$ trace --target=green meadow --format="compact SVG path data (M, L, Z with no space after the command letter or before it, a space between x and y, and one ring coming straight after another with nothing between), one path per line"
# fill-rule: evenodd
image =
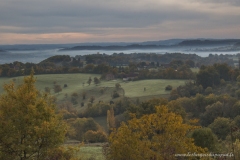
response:
M88 93L96 98L96 100L107 100L111 99L111 94L115 87L115 83L119 83L125 92L125 96L132 98L139 97L162 95L165 95L170 93L169 91L165 91L165 87L168 85L172 85L174 88L184 84L186 80L178 80L156 79L151 80L129 81L125 82L120 79L109 81L102 81L97 87L92 81L91 85L87 85L87 81L90 76L93 80L94 77L100 78L100 75L96 74L46 74L44 75L37 75L35 76L37 80L36 83L37 88L41 91L44 91L44 88L47 87L51 88L51 94L55 96L60 100L65 98L66 94L70 95L75 92L80 94L81 92L85 91ZM21 83L23 79L22 75L21 77L4 78L0 78L0 85L3 86L3 84L13 81L17 84ZM53 89L54 81L62 87L62 91L58 93L53 93ZM100 89L104 88L107 94L100 94ZM3 87L0 87L0 93L4 92L3 91ZM68 84L68 87L64 88L64 84ZM123 94L121 90L119 94ZM146 89L144 92L144 87Z

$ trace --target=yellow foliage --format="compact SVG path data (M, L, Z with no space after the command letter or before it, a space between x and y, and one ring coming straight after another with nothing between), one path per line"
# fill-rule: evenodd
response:
M129 160L147 160L155 159L153 160L177 159L174 154L186 154L190 152L193 153L204 153L207 151L201 148L194 145L192 138L188 138L186 135L198 127L187 124L183 124L183 120L181 116L176 114L169 111L166 106L157 106L156 109L156 113L142 116L140 119L134 118L127 122L122 124L118 129L113 131L109 137L109 153L107 156L108 159L115 160L120 160L124 159ZM184 157L187 159L195 158L197 157Z
M0 96L0 159L34 159L41 158L45 156L47 151L60 145L64 140L67 128L67 127L63 121L61 116L55 113L55 106L50 97L46 94L41 94L35 87L35 79L32 73L30 76L24 78L24 83L19 86L15 86L14 83L6 84L4 87L6 93Z

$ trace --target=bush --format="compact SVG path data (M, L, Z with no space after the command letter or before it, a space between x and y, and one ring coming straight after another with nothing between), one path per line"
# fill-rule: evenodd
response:
M213 93L213 91L212 87L207 87L205 90L205 92L207 95Z
M68 119L67 122L69 124L70 128L68 132L68 136L69 138L81 141L83 141L85 132L87 132L89 130L95 131L99 130L99 125L92 119L94 118L78 118L74 119Z
M226 85L226 81L223 79L220 80L220 85L225 86Z
M107 137L106 133L103 133L105 132L99 130L97 131L88 130L84 135L85 141L88 142L92 143L101 142L105 142L107 141Z
M113 94L112 93L112 98L115 98L120 97L119 92L118 94L115 90Z
M169 91L172 90L173 87L171 85L167 85L165 88L165 90Z
M84 116L89 117L105 116L107 115L107 110L111 109L110 108L110 105L105 103L98 103L94 105L91 104L93 103L88 103L90 104L83 114Z

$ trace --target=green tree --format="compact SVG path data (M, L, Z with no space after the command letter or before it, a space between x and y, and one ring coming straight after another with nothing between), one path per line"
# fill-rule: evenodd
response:
M208 148L209 151L216 151L217 149L217 137L212 131L210 128L200 128L198 129L197 129L193 132L192 137L194 140L195 145L200 146L198 147L206 148L204 147Z
M82 99L85 100L86 98L87 92L85 91L83 91L81 95L82 95Z
M55 106L53 103L51 98L45 93L41 93L36 89L35 84L35 79L32 73L29 77L25 77L23 84L17 86L13 83L8 84L4 86L5 93L0 96L0 159L17 159L21 160L34 159L43 159L47 157L47 153L48 151L57 147L64 141L64 139L67 127L63 121L61 116L55 113Z
M171 85L168 85L164 88L166 89L164 90L171 91L173 87Z
M202 85L204 89L208 87L213 87L215 85L219 85L220 83L220 76L217 70L212 66L207 67L203 66L200 69L200 70L196 76L197 79L196 80L197 84Z
M121 86L118 82L117 84L116 82L115 87L117 90L121 88Z
M205 90L205 92L207 95L213 93L213 91L212 87L207 87Z
M230 132L231 125L230 121L231 123L230 119L221 117L219 117L215 119L213 123L211 123L208 127L212 129L212 130L218 137L220 139L224 140L226 137Z
M92 81L91 77L90 76L87 82L89 86L90 85Z
M100 82L100 80L96 77L94 77L94 81L95 85L98 85Z
M215 119L215 118L223 116L223 107L224 107L222 103L218 101L218 102L215 103L211 105L209 105L206 107L206 111L201 115L201 123L203 126L207 126L212 123Z

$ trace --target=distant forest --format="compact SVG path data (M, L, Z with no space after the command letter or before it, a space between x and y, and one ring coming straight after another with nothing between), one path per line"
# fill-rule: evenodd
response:
M200 68L202 65L207 66L212 65L216 63L224 63L229 66L234 67L234 63L239 63L236 59L238 55L216 55L211 54L207 57L201 57L195 54L171 53L162 54L150 53L135 53L129 54L119 53L115 53L111 55L101 54L96 54L71 57L68 55L59 55L48 58L37 64L31 63L24 63L16 61L12 63L0 65L0 77L11 77L25 75L29 75L32 67L36 74L46 74L69 73L93 73L105 75L108 74L113 74L116 78L120 78L124 77L128 74L138 74L137 79L155 78L186 79L193 78L193 74L190 69L195 67ZM179 72L175 73L178 69Z

